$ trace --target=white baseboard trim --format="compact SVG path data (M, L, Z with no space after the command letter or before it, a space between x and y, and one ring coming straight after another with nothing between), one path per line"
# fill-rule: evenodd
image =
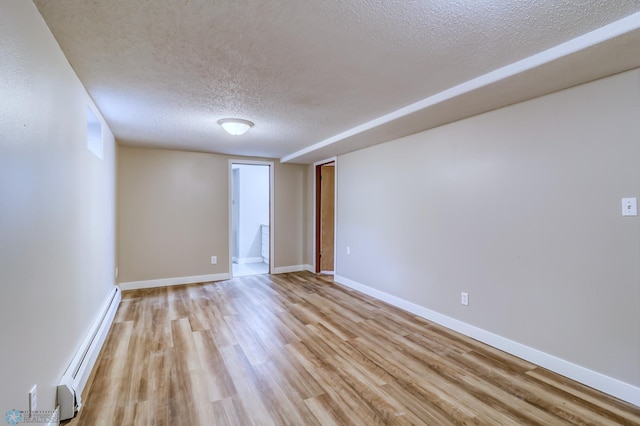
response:
M253 257L251 258L238 258L236 263L240 264L251 263L260 263L264 262L263 257Z
M640 407L640 388L570 362L519 343L421 306L339 275L335 275L333 280L340 284L371 296L455 331L482 342L564 376Z
M66 370L57 387L57 402L59 410L58 420L65 420L73 417L77 409L82 409L82 393L107 336L114 319L121 300L121 290L115 286L108 294L99 311L92 325Z
M312 268L313 269L311 265L291 265L293 266L278 267L274 267L272 271L272 274L278 274L294 272L307 271L312 271Z
M216 281L220 281L230 279L231 275L228 273L220 273L222 274L217 274L193 276L169 278L119 283L120 290L130 290L179 285Z

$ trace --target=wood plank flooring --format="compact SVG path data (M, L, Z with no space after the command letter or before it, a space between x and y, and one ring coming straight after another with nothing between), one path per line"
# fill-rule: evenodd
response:
M93 425L372 425L380 424L453 425L640 425L640 408L625 403L362 294L306 272L236 278L223 282L125 292L116 319L85 392L83 410L70 424Z

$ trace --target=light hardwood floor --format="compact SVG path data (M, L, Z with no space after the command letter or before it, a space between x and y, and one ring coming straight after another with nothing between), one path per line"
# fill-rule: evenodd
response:
M83 410L70 424L91 425L357 425L396 424L456 425L577 424L583 425L640 424L640 409L615 399L379 301L308 273L244 277L222 282L125 292L114 324L86 390Z

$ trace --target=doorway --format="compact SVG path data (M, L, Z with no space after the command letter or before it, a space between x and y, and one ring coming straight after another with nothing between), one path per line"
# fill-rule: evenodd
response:
M316 273L334 274L335 268L335 175L336 164L334 160L316 165L316 248L315 269Z
M230 272L232 277L265 274L270 273L271 253L272 189L272 163L264 162L244 162L231 160L230 165Z

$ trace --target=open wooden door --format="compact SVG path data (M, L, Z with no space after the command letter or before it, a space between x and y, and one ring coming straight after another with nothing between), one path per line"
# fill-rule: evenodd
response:
M316 168L316 267L316 272L334 273L334 258L335 244L334 240L335 230L335 162L319 165Z

